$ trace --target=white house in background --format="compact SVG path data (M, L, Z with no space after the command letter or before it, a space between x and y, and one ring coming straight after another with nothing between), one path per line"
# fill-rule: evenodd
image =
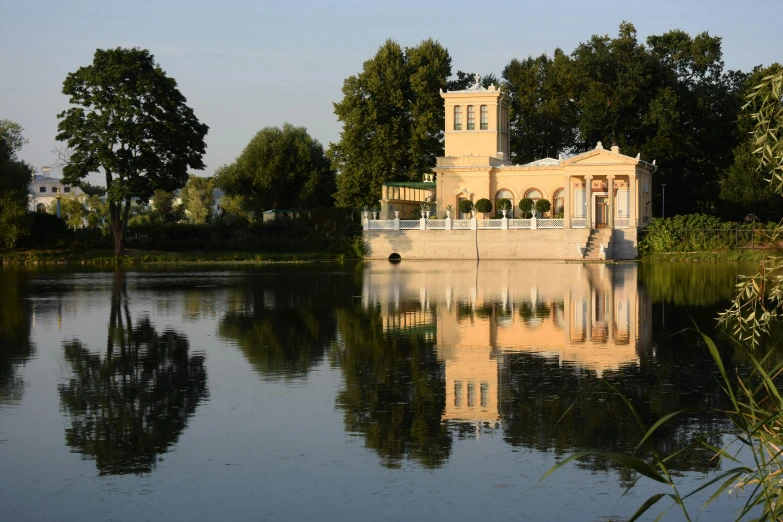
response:
M29 211L45 211L50 204L55 201L58 193L58 188L61 196L80 196L84 194L79 187L63 184L60 179L51 177L51 171L50 167L46 166L41 168L41 173L33 176L29 189Z

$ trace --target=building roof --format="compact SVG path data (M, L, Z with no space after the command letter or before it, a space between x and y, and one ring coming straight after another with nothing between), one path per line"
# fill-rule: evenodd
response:
M404 187L411 188L429 189L437 187L435 182L384 182L382 186Z
M555 166L560 164L560 160L549 157L541 159L532 162L524 164L523 166Z

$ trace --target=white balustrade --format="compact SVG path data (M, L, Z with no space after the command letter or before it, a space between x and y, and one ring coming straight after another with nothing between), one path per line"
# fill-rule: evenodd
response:
M372 220L368 222L370 230L394 230L394 220Z
M551 219L537 219L537 228L543 228L547 229L556 228L564 228L564 219L560 218L553 218Z
M471 225L475 222L475 227L482 230L531 229L563 229L565 222L563 218L540 219L505 219L436 219L402 220L398 219L384 220L363 220L363 227L367 230L399 230L403 231L412 230L471 230ZM586 228L586 218L571 218L571 228ZM615 223L616 228L628 228L631 224L629 218L616 218Z
M502 219L487 219L485 220L477 220L477 228L482 229L502 229Z
M508 229L530 229L531 225L531 219L508 219Z
M586 228L587 224L586 226L587 221L585 217L580 217L582 218L572 218L571 223L571 228Z

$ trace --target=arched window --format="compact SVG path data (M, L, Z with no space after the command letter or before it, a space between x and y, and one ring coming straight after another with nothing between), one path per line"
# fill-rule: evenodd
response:
M511 205L510 211L506 212L506 217L513 218L514 213L514 209L516 208L513 191L512 193L510 190L505 189L501 189L496 193L495 202L496 215L502 217L502 212L498 208L498 201L502 199L506 199L510 201Z
M454 109L454 130L461 130L462 128L462 116L461 107L459 106L455 106Z
M531 189L526 192L525 197L530 199L534 201L534 202L542 198L542 194L541 193L538 189Z
M474 106L470 105L467 108L467 130L475 130L475 113Z
M36 206L36 211L40 213L46 212L46 205L43 203L38 203Z
M554 193L553 200L553 216L563 215L564 211L564 189L559 189Z
M480 107L480 129L483 130L488 130L488 108L485 104Z

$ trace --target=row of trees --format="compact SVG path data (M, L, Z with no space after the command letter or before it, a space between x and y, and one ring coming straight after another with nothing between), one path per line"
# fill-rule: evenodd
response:
M557 48L553 54L512 61L502 70L502 81L488 74L483 84L498 83L511 97L511 157L517 164L560 153L580 153L599 141L617 143L626 154L657 160L659 168L653 188L655 200L663 183L670 185L668 204L670 214L704 212L732 217L754 211L761 219L779 217L783 209L751 159L753 147L747 137L754 123L741 112L744 98L762 77L781 70L778 64L751 72L724 71L720 38L703 33L693 37L681 31L671 31L640 42L633 24L622 23L617 37L594 36L568 54ZM343 126L339 141L326 149L303 128L290 125L262 128L233 163L219 168L212 182L229 196L231 210L238 214L264 210L337 205L352 208L375 204L383 181L419 180L443 153L444 107L438 91L466 88L472 75L461 71L452 76L452 60L446 48L431 38L406 49L389 39L357 74L344 80L343 99L335 105L335 113ZM97 49L92 64L67 75L62 88L71 106L60 114L57 139L65 142L70 154L63 165L64 183L77 184L90 173L101 172L106 178L106 202L117 253L121 255L133 201L147 202L159 191L171 192L186 185L190 170L202 170L207 127L198 120L175 84L146 49ZM21 229L22 201L31 169L14 156L24 142L20 127L5 121L0 128L0 222L5 246L12 246ZM196 221L209 213L204 197Z
M764 218L778 218L783 210L751 159L750 118L741 111L746 96L762 77L780 70L778 64L748 72L724 70L721 38L704 32L693 37L676 29L640 42L633 24L623 22L616 37L595 35L568 54L559 48L552 54L513 60L503 69L501 82L489 74L484 83L496 83L511 96L511 160L520 164L560 153L576 154L593 148L598 141L617 144L626 155L638 154L659 166L653 188L654 208L660 208L661 184L668 184L667 210L670 214L704 212L736 218L753 212ZM443 106L437 91L465 88L471 78L460 71L453 81L449 52L437 42L426 40L416 47L404 49L389 39L356 75L345 79L342 100L335 104L335 113L344 126L339 140L328 151L338 175L337 205L356 207L374 204L383 181L417 180L434 166L434 158L443 154Z

